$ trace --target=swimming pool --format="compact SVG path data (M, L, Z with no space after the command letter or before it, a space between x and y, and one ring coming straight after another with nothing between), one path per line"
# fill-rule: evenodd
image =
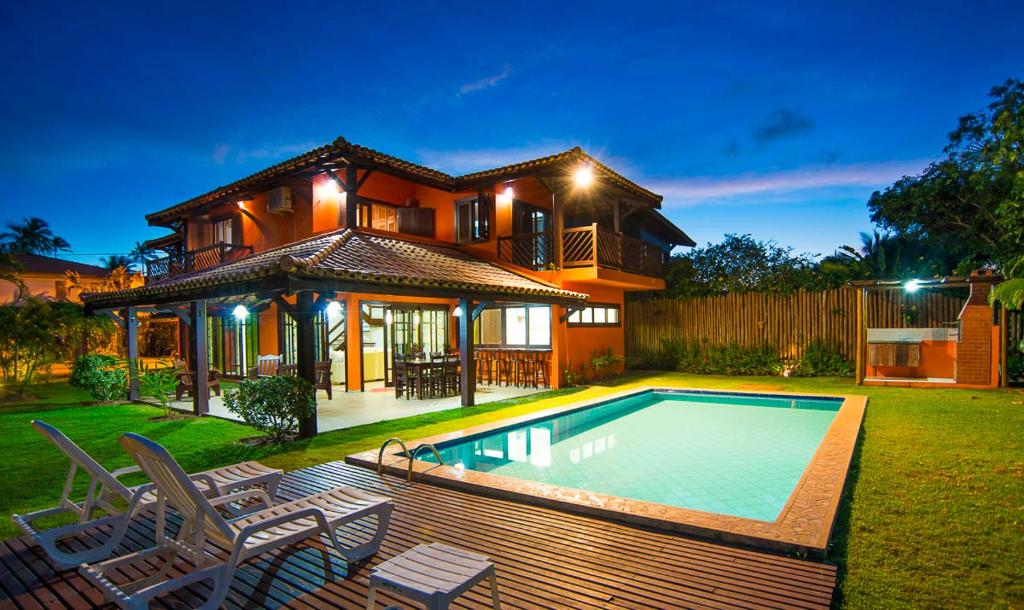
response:
M673 391L654 391L616 399L608 403L437 446L445 465L504 476L751 519L773 521L781 511L843 402L841 398L801 398ZM434 460L433 456L425 453L421 459Z
M408 449L431 443L438 449L442 465L425 450L415 451L413 460L395 444L380 454L385 470L394 474L416 473L414 480L596 516L773 549L824 555L867 402L864 396L816 396L684 389L640 388L410 442ZM346 462L377 468L377 450L346 456Z

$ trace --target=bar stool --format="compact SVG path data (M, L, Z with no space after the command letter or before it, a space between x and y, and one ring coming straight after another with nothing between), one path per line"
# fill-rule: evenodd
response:
M495 353L494 370L494 384L499 386L503 378L506 386L510 385L514 372L514 363L509 352L503 351Z
M515 385L518 387L528 387L531 383L534 372L534 364L533 353L526 351L516 353L515 358Z

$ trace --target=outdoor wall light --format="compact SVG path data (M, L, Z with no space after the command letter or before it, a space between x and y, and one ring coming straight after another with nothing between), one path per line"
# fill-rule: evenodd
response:
M339 315L341 311L341 304L336 301L330 301L326 307L326 312L330 315Z
M454 308L453 312L453 316L456 317L461 317L463 313L462 309L460 305L458 305Z
M573 178L576 185L578 187L584 188L589 186L594 180L594 175L592 167L588 165L583 165L575 170Z
M233 309L232 314L237 321L242 322L248 317L249 313L248 309L243 305L239 304Z
M503 192L498 194L496 198L498 204L505 205L512 204L514 197L514 191L512 187L508 185Z
M917 279L911 279L904 284L905 291L909 293L913 293L919 290L921 286L921 281Z
M237 202L237 207L243 210L245 209L246 201L244 200L240 200L238 201Z
M393 322L393 316L391 311L390 310L385 313L385 323L390 326Z

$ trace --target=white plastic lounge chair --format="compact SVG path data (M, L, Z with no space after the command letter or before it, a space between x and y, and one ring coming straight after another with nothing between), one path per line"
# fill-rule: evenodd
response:
M109 472L59 430L39 420L33 420L31 425L69 458L70 467L58 506L22 515L12 515L12 520L38 543L60 569L67 569L109 558L123 538L132 515L136 512L155 506L157 495L143 486L128 487L119 481L120 476L141 471L137 465ZM214 498L241 489L265 485L268 497L263 508L271 505L284 471L270 468L256 462L246 462L191 475L191 479L203 487L205 493ZM74 552L60 548L59 541L104 524L113 526L110 536L101 546ZM79 519L75 524L38 531L33 523L38 519L70 512ZM80 467L89 477L89 484L83 502L77 503L70 499L76 474ZM121 499L127 504L137 495L132 511L126 511L114 505ZM238 515L251 510L236 504L226 507L232 513ZM102 511L106 516L98 517L96 511Z
M80 573L103 591L108 600L127 610L145 610L153 598L194 583L210 580L212 592L200 608L206 610L218 608L226 596L236 568L245 561L265 552L295 544L319 534L350 563L376 553L386 533L393 506L388 498L373 495L348 487L341 487L262 510L231 520L224 519L216 507L248 498L261 498L262 490L247 490L212 499L206 497L163 447L139 435L128 433L121 437L120 444L150 478L157 497L156 546L97 564L80 566ZM343 525L374 515L378 523L370 540L351 548L342 548L335 531ZM154 576L126 582L120 569L154 559L164 560L162 566ZM164 519L167 506L173 507L182 517L182 526L174 540L164 535ZM166 576L181 554L190 560L195 569L173 578ZM208 542L228 551L226 559L213 555L207 547Z

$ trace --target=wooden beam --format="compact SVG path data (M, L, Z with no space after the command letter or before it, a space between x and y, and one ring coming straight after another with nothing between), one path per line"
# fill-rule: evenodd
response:
M363 175L357 180L355 187L357 191L362 187L370 176L374 173L375 169L369 169L364 171Z
M316 313L313 292L303 291L296 295L296 304L291 314L296 324L296 338L297 372L298 376L308 381L315 386L315 361L313 320ZM317 417L315 412L311 418L305 418L299 422L299 433L301 438L310 438L317 435Z
M137 310L133 307L127 307L124 312L126 353L128 364L128 383L127 400L132 401L136 401L140 399L139 378L138 325Z
M358 225L358 208L357 193L358 189L357 170L355 166L350 164L346 168L345 190L346 196L346 228L356 228Z
M492 302L484 301L486 302L479 302L472 312L471 322L475 322L479 317L484 309L495 304Z
M467 313L474 311L473 301L468 298L461 298L459 304L464 314L459 326L460 385L461 395L461 406L475 406L475 360L473 350L473 323Z
M621 232L621 221L620 202L617 198L613 203L613 228L614 232L619 233Z
M585 309L585 306L581 305L573 305L565 307L565 313L559 317L559 321L563 323L574 313Z
M193 411L196 416L201 416L209 413L209 368L207 335L207 305L205 300L197 300L190 303L190 317L192 322L190 336L190 349L193 359L190 365L193 370L193 386L192 390L193 402Z

